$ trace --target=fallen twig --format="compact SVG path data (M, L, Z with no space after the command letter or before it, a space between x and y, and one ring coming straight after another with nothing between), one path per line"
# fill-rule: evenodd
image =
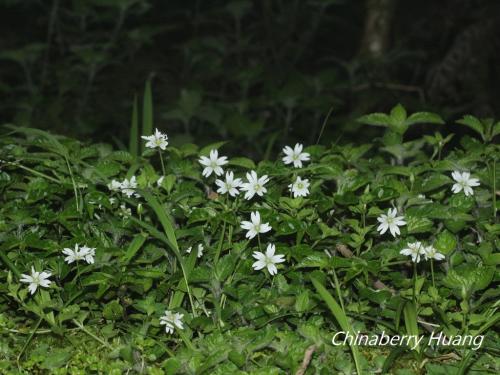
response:
M296 371L295 375L304 375L304 374L307 369L312 358L312 356L316 349L316 345L311 345L306 349L302 363L298 370Z

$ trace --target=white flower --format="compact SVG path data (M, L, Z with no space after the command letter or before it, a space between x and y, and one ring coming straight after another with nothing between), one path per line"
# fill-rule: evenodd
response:
M153 135L149 136L141 136L141 138L147 141L146 145L145 146L152 149L158 147L162 150L165 150L168 144L167 138L168 140L168 138L166 134L162 133L157 129L155 129L155 133Z
M183 314L178 313L174 313L168 310L166 310L164 316L160 316L160 324L166 326L166 333L170 334L173 333L175 327L182 330L183 328L183 321L182 323Z
M29 284L28 288L31 294L34 294L39 286L42 287L50 287L51 281L47 279L51 276L50 272L36 272L33 266L31 268L31 275L21 274L20 282L27 283Z
M76 243L74 250L70 248L64 248L62 252L63 254L67 255L64 260L69 264L76 262L80 260L84 260L90 264L94 263L95 248L90 248L85 245L81 247Z
M408 256L411 256L413 262L414 262L418 263L421 259L421 255L425 254L425 249L422 243L418 241L414 243L409 243L407 244L407 248L400 250L400 254Z
M129 198L134 195L134 196L139 197L139 195L134 191L137 187L136 176L131 176L130 180L124 179L121 184L121 192Z
M473 191L472 187L480 186L479 180L475 178L471 178L469 172L465 172L461 173L457 171L452 172L452 176L456 183L452 187L452 193L458 193L463 190L466 196L473 195Z
M204 249L204 248L202 244L198 244L198 249L197 256L198 258L202 257ZM191 246L185 251L190 254L192 250L192 246Z
M241 228L247 230L246 237L250 239L254 238L257 234L262 233L266 233L272 229L269 223L261 223L260 213L256 211L251 213L251 221L242 221Z
M310 184L308 179L306 179L302 180L300 176L297 176L297 177L294 183L293 183L288 186L290 190L293 194L295 198L303 196L307 196L309 193L309 188Z
M445 256L437 251L437 249L435 249L432 245L424 248L424 255L426 260L432 259L439 260L437 261L445 259Z
M93 264L94 263L95 249L96 248L90 248L85 245L83 246L82 246L80 250L81 254L83 254L84 257L86 262L89 264Z
M394 207L393 209L389 209L387 215L383 214L376 219L381 223L376 230L383 234L389 229L393 237L400 234L399 226L407 225L406 223L403 216L397 216L397 211Z
M250 200L256 194L261 196L268 191L264 186L269 180L267 174L259 178L254 170L246 174L247 182L241 184L241 190L246 191L245 195L245 199Z
M157 181L156 183L159 188L162 184L165 177L166 176L161 176Z
M127 208L125 204L123 202L120 206L120 212L117 214L123 217L124 219L131 216L132 214L131 208Z
M70 264L76 261L83 260L84 258L84 254L82 254L79 248L79 244L75 244L75 248L74 250L70 248L64 248L62 251L63 254L67 255L64 259L66 263Z
M265 254L261 252L256 251L253 253L253 257L258 260L253 263L252 267L256 270L260 270L267 267L268 272L272 275L277 274L277 269L276 264L281 263L286 260L282 258L285 256L280 254L275 255L275 244L268 244Z
M240 187L242 183L241 179L239 178L234 179L234 175L232 171L228 171L230 172L226 172L225 182L224 180L218 179L214 182L220 187L217 189L217 193L224 194L228 193L230 196L234 197L239 194L238 186L239 187Z
M310 161L310 153L302 152L303 148L302 144L297 143L293 150L290 146L286 146L282 149L285 155L282 159L285 164L289 164L293 163L295 168L302 168L302 161Z
M122 186L121 182L118 181L113 179L107 186L112 191L120 191L122 187Z
M218 157L218 151L213 148L210 152L210 157L200 156L199 163L205 167L202 173L203 177L209 177L213 172L218 176L223 175L223 171L222 166L228 163L226 156Z

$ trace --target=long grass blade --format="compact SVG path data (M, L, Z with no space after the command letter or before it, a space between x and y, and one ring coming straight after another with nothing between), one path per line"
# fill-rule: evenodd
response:
M347 332L354 333L354 331L346 315L338 303L321 283L313 277L310 278L312 282L319 294L331 311L343 331ZM361 359L359 351L355 345L350 345L350 347L353 357L358 375L362 375Z

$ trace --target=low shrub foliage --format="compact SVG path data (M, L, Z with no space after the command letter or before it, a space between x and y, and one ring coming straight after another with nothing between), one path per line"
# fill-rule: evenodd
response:
M499 225L497 221L499 181L499 148L494 141L500 130L500 123L466 116L460 121L478 134L457 139L437 133L406 141L407 128L423 123L440 125L440 116L422 112L409 115L399 104L388 114L370 114L359 119L363 124L383 127L384 135L369 144L289 145L275 159L255 161L240 155L224 155L224 141L201 148L193 144L171 147L161 130L143 136L140 156L102 144L88 144L29 128L5 126L0 142L0 367L3 373L99 373L214 374L343 373L498 373L498 303ZM425 336L419 346L332 346L332 336L339 331ZM425 345L431 331L452 335L485 335L481 347Z

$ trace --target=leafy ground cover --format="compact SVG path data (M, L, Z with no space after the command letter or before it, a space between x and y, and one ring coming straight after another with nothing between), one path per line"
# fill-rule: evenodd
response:
M361 124L385 127L383 136L369 144L291 145L275 158L256 162L241 155L224 155L225 141L200 148L193 144L171 147L165 134L146 129L140 148L132 142L130 151L116 150L106 144L88 144L35 129L6 126L0 139L0 368L2 373L40 373L259 374L304 373L487 374L500 372L498 337L499 278L498 169L499 146L493 141L500 132L500 124L466 115L456 126L466 125L477 134L456 139L436 132L407 142L405 130L421 123L434 124L439 131L440 117L429 113L408 114L399 104L389 114L377 113L360 117ZM332 337L340 331L395 335L423 335L420 345L384 346L332 345ZM427 344L431 332L453 335L485 335L480 347Z

